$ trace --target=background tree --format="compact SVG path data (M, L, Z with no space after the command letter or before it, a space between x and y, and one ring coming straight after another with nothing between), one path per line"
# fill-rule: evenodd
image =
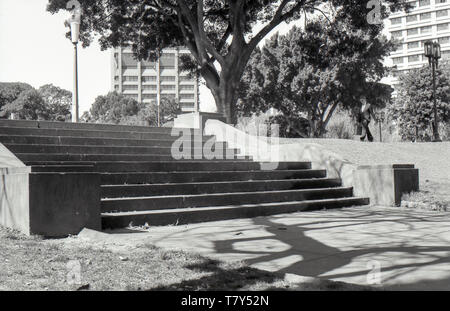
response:
M30 85L25 83L16 82L18 83L12 83L0 82L0 109L5 105L14 102L19 96L24 91L33 89L34 88Z
M22 92L16 100L3 106L0 112L1 117L9 117L13 112L16 118L24 120L48 120L49 115L49 111L44 100L39 92L32 88L28 90Z
M156 101L149 103L139 103L135 100L124 95L115 92L111 92L105 96L101 96L97 97L89 112L85 112L81 118L83 122L120 124L127 125L158 126L158 109ZM161 98L160 113L160 118L161 124L171 121L176 116L179 111L179 106L175 99L167 98Z
M342 18L328 24L322 17L306 26L304 30L295 27L284 36L274 35L262 49L256 49L241 80L240 99L238 106L239 111L245 115L264 112L273 107L280 113L279 122L290 124L290 133L296 133L300 136L307 135L320 138L325 132L326 127L338 107L351 111L358 111L360 105L359 96L365 94L370 102L377 106L382 106L390 97L391 87L377 83L384 75L387 69L383 65L383 59L393 48L393 43L386 40L381 34L381 28L376 31L365 31L354 27L349 19ZM306 118L309 122L308 133L304 133L305 126L297 121Z
M357 0L195 0L148 0L144 1L126 0L85 0L81 2L83 13L81 28L81 39L84 46L89 45L95 35L99 35L99 41L103 49L126 45L130 45L138 59L155 58L158 50L166 47L187 46L195 59L195 68L199 70L215 99L218 110L226 116L228 123L234 121L239 82L252 53L259 43L276 27L282 23L292 21L309 12L320 12L324 4L331 4L337 19L348 18L355 28L374 30L380 27L376 25L370 25L367 21L367 15L372 9L366 7L368 2ZM66 9L67 0L49 0L48 11L55 13L62 9ZM381 11L382 17L386 15L386 7L399 7L405 0L385 0ZM258 32L252 33L256 25L262 26Z
M71 121L71 115L72 93L69 91L53 85L54 84L48 84L39 88L38 91L44 100L46 104L48 111L48 120L55 121Z
M90 114L92 122L101 123L106 123L119 124L122 119L128 117L137 115L140 109L138 102L135 99L127 97L125 95L115 92L111 92L104 96L98 96L93 104L90 109Z
M432 81L432 75L430 66L426 65L418 69L413 70L399 76L399 82L398 93L396 98L392 105L388 107L389 117L397 123L399 133L403 140L430 140L432 136L432 124L434 121L434 108ZM448 63L440 64L436 74L436 91L438 115L441 131L443 124L450 122L450 81L448 75L450 68Z

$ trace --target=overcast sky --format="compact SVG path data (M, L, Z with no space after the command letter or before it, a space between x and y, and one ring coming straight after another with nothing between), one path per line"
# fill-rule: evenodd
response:
M65 34L68 29L64 27L64 20L68 18L68 12L63 12L53 15L46 11L47 0L0 0L0 82L25 82L36 88L50 83L71 91L73 87L73 46L69 40L65 38ZM86 49L79 48L79 80L80 114L89 109L97 96L107 94L111 89L110 51L101 51L99 46L96 42ZM212 112L215 108L211 94L205 87L201 87L201 110ZM278 30L283 33L289 28L283 25Z

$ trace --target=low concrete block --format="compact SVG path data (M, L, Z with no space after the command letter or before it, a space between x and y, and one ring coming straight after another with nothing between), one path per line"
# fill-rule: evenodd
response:
M29 168L24 168L23 172L19 172L16 168L13 172L2 172L0 184L0 224L4 226L19 230L28 235L35 234L50 237L61 237L78 234L84 227L96 230L101 230L100 201L100 175L95 173L31 173Z
M401 198L404 193L408 193L414 191L419 191L419 170L413 167L415 165L376 165L374 166L360 166L355 169L353 173L354 194L357 196L365 196L370 198L370 203L374 205L393 206L400 206L401 202Z
M174 128L184 128L203 129L207 121L211 119L215 120L219 120L225 123L225 117L222 115L217 113L195 112L190 113L186 113L178 115L174 120Z

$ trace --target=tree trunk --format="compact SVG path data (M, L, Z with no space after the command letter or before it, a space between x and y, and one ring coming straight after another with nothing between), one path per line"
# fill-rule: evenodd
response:
M220 113L226 118L226 122L229 124L235 125L237 121L236 110L236 105L238 98L237 90L238 86L239 78L238 79L235 71L231 70L231 74L226 71L221 73L220 81L217 87L210 88L216 103L219 114Z

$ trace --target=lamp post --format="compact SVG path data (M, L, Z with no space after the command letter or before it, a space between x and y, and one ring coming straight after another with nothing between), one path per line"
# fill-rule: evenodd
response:
M436 93L436 69L438 66L438 61L441 57L441 51L440 44L436 42L429 41L425 41L424 48L425 56L427 57L432 68L433 88L434 113L433 134L434 137L433 142L440 142L442 141L439 136L438 125L437 102Z
M74 46L74 82L72 102L72 123L79 123L79 110L78 87L78 54L77 47L79 40L80 31L81 13L81 9L78 2L78 5L74 4L74 9L72 10L71 17L68 21L70 25L71 33L71 40Z

